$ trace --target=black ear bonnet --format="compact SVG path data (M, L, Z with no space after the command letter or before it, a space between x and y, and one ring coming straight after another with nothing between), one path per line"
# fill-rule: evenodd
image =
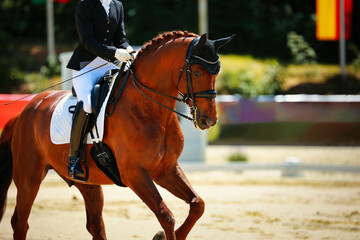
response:
M230 41L235 35L229 37L216 40L211 40L207 39L207 34L204 34L200 37L196 38L191 42L187 52L186 59L189 61L190 65L199 65L206 69L210 74L215 75L220 71L221 64L217 52L220 48Z

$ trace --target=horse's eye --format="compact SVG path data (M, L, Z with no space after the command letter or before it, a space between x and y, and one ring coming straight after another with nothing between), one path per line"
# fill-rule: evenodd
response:
M199 71L194 71L193 73L194 77L202 77L202 73Z

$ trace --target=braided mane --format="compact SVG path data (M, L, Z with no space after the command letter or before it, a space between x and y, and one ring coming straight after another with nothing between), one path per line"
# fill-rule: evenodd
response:
M148 42L144 44L142 48L139 51L136 58L140 58L143 55L149 52L154 49L157 49L158 47L172 39L176 39L182 37L197 37L197 35L196 34L185 31L170 31L172 32L167 32L161 33L157 36Z

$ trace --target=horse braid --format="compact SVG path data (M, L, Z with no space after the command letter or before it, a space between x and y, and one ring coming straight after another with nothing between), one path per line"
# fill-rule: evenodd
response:
M0 220L1 222L6 207L6 203L7 193L10 185L12 181L13 159L11 151L11 137L15 127L18 117L18 115L7 122L4 128L0 138Z

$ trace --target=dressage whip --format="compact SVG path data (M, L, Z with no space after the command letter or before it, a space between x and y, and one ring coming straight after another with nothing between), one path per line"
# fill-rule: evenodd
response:
M31 94L27 94L26 96L20 98L13 101L11 101L7 103L1 103L1 105L6 106L24 99L29 97L31 96L47 90L55 87L72 80L76 78L86 74L99 68L104 66L110 62L108 62L103 64L88 71L63 81L51 86L35 92ZM114 64L116 65L121 61L115 61Z

